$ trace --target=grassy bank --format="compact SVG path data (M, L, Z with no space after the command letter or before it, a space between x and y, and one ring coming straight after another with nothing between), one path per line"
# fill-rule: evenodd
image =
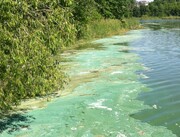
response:
M88 32L87 38L99 38L108 36L119 33L120 29L122 31L121 25L122 26L121 22L118 20L101 20L99 21L95 21L90 23L88 27L87 34Z
M128 31L134 29L138 29L142 28L139 23L139 19L137 18L130 18L128 19L119 20L115 19L104 19L93 21L88 24L87 23L87 28L86 33L82 39L76 41L75 44L65 48L62 52L69 50L74 50L74 49L78 50L88 48L98 48L98 45L95 45L90 43L91 41L96 39L101 38L107 37L115 35L120 35L124 34Z
M103 20L91 22L88 27L87 34L88 32L88 38L100 38L109 36L122 34L128 30L133 29L135 29L139 27L139 22L135 19L131 18L133 19L116 20L111 19L107 20Z
M162 17L162 19L180 19L180 16L169 16L167 17Z

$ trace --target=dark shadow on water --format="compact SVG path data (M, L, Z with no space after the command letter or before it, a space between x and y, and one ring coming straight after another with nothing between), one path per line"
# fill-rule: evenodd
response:
M178 19L162 19L158 20L159 19L155 20L141 20L140 23L145 27L147 27L153 30L158 30L163 28L170 29L175 28L179 28L180 26L180 20Z
M129 46L129 43L127 42L121 42L119 43L115 43L112 45L123 46ZM119 52L128 53L129 53L129 49L123 48L125 49L120 49Z
M175 123L172 123L171 117L177 117L179 116L174 116L173 112L170 116L167 112L166 114L165 111L163 108L159 108L157 109L145 109L133 114L130 114L130 118L131 117L135 119L141 120L142 122L147 123L153 126L163 126L170 130L175 134L179 136L180 135L179 124L180 126L180 121L177 120ZM158 114L161 112L165 112L161 114L164 116L161 116L161 119ZM165 121L167 122L162 122Z
M123 50L119 50L119 52L128 53L129 53L129 50L125 49Z
M83 43L85 44L80 44L76 47L73 49L78 50L90 49L99 50L104 50L105 49L101 44L87 43Z
M11 134L16 131L18 131L22 129L29 129L30 123L35 119L34 117L22 114L12 114L12 115L7 117L3 119L0 119L0 133L4 132L2 131L6 131L10 134Z
M113 45L126 46L130 45L129 44L128 42L123 42L121 43L114 43Z
M148 24L143 24L144 27L147 27L153 30L158 30L162 29L162 26L160 24L154 23L146 23Z

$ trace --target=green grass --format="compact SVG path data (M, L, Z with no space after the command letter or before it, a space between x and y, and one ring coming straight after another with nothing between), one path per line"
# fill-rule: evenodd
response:
M138 29L141 28L141 27L138 20L140 20L135 18L131 18L129 19L120 20L114 19L106 19L98 20L90 22L87 26L86 34L83 38L79 40L73 45L62 50L64 51L61 52L68 50L80 50L90 48L99 49L103 48L101 46L96 44L92 44L91 41L97 39L111 36L116 35L121 35L125 33L130 30L134 29Z
M105 37L115 35L119 35L124 33L131 29L134 29L139 28L139 22L135 19L127 19L120 21L121 20L108 19L107 20L103 20L95 21L92 22L88 25L87 36L86 38L91 39L93 39Z

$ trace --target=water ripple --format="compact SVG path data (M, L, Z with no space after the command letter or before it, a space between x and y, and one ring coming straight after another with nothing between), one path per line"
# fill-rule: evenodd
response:
M140 93L138 99L142 100L146 104L152 106L152 109L147 109L137 113L133 117L149 123L153 125L165 126L169 129L173 131L176 135L180 136L180 83L180 38L179 40L180 33L174 29L168 29L152 30L148 29L142 31L144 36L141 40L137 40L130 45L135 49L144 49L142 50L133 50L131 51L137 53L141 56L140 62L146 66L144 67L150 68L151 71L145 71L142 73L148 77L148 79L140 79L140 81L147 85L150 89L148 91Z

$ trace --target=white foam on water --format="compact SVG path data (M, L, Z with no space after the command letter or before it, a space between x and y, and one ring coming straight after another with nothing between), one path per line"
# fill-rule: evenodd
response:
M83 75L88 74L91 72L80 72L79 75Z
M153 104L155 105L151 106L155 109L158 109L157 105Z
M105 99L98 99L100 100L96 100L98 101L90 104L89 105L88 109L89 108L94 108L105 109L109 111L112 111L112 108L108 108L107 106L103 106L102 103L105 102Z
M150 78L149 77L141 73L141 75L140 73L141 78L146 79Z
M118 133L116 137L127 137L127 136L121 133Z
M112 75L117 74L122 74L124 72L120 71L115 71L111 73Z
M78 129L76 127L72 127L71 130L74 131Z
M145 66L145 64L142 64L144 70L148 72L153 71L153 69Z

